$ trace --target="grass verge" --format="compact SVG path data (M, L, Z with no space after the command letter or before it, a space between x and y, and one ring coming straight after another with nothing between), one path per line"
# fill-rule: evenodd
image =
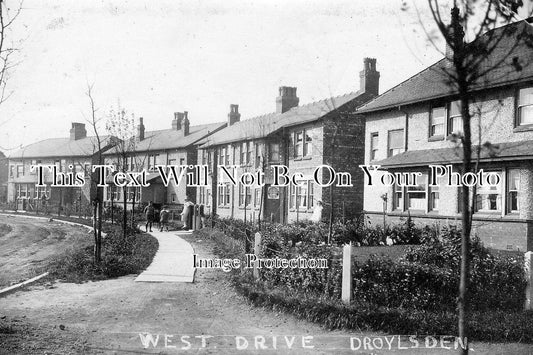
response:
M152 261L154 256L158 249L158 244L157 239L145 233L137 232L131 233L125 240L123 237L119 227L113 226L110 231L106 231L107 235L103 240L102 245L102 262L98 265L94 264L93 251L94 245L82 248L78 248L74 247L51 261L45 269L50 272L48 278L57 279L67 282L80 282L101 280L118 277L131 274L137 274L143 271L149 266Z

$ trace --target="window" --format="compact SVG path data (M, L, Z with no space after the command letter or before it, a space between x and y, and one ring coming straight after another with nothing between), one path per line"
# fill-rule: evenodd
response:
M375 160L377 156L378 147L379 141L379 135L376 131L375 133L371 133L370 146L370 160Z
M251 187L242 185L243 184L239 184L239 206L249 206L251 203Z
M404 207L403 200L403 187L397 184L394 185L393 196L393 210L402 211L403 211Z
M148 155L148 170L151 171L155 170L155 166L159 164L159 154Z
M519 90L517 108L518 115L517 120L517 126L528 125L533 124L533 87L531 88L524 88Z
M303 131L299 132L296 132L295 135L295 145L294 150L295 148L294 154L295 158L298 158L303 156Z
M413 210L421 210L426 211L425 203L426 205L426 190L427 180L428 176L424 174L417 178L417 186L407 186L407 203L408 209Z
M492 172L500 176L500 182L497 186L492 186L485 184L482 186L478 186L476 191L475 206L475 212L492 212L501 211L501 172Z
M430 186L429 195L430 193L429 210L432 211L438 211L439 205L439 186L437 185L435 186Z
M510 169L508 172L508 180L507 203L507 208L510 213L519 211L519 202L518 197L520 189L520 171L517 169Z
M17 184L17 198L26 198L31 197L28 184Z
M435 107L431 109L430 118L430 132L429 136L432 137L443 138L445 131L445 110L444 106L440 107Z
M403 145L404 145L403 141L404 137L403 129L399 129L401 130L393 130L388 132L388 156L390 157L400 153L403 151Z
M22 165L17 165L17 178L20 177L22 177L24 174L24 166Z
M451 102L449 105L448 122L448 134L454 134L461 135L463 132L463 123L461 111L460 106L461 104L459 100Z
M312 139L309 132L305 130L304 131L304 138L305 138L304 142L303 153L304 157L311 156L312 154Z
M231 145L228 145L225 150L225 165L229 165L230 163L230 155Z
M221 206L228 206L230 203L230 197L231 189L229 184L223 184L225 185L218 186L218 205Z
M241 146L240 157L240 163L241 165L245 165L246 163L246 150L247 142L243 142Z
M168 161L167 165L171 166L176 165L176 159L168 159Z
M269 161L274 162L279 162L280 160L280 144L278 143L270 143L269 148Z
M261 204L261 194L262 188L260 187L256 187L254 191L254 205L255 207L259 207Z
M128 159L130 160L129 168L130 166L130 171L135 171L136 169L136 160L134 156L132 156Z
M246 142L246 164L250 164L251 160L251 142Z
M255 160L255 167L258 168L261 166L262 154L261 147L260 145L256 143L255 146L256 157Z
M177 199L176 194L172 193L171 196L171 201L172 203L176 203Z
M36 200L37 199L49 198L50 194L50 187L48 186L35 186L35 192L34 196Z
M314 204L312 201L314 197L314 187L313 182L309 180L309 181L302 182L298 185L291 184L290 186L289 207L292 209L311 209Z
M14 165L10 165L10 177L13 178L15 177L15 167Z

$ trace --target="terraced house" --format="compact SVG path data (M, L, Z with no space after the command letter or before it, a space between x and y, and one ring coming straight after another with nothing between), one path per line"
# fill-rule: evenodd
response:
M366 58L360 76L360 89L355 92L299 106L296 87L279 87L279 94L275 100L276 112L242 120L238 105L231 105L227 120L227 127L201 141L198 150L198 161L208 165L210 170L209 186L198 189L197 201L208 206L208 211L223 217L230 217L248 220L264 219L283 223L310 218L317 201L324 201L324 215L328 215L331 207L337 217L354 217L362 211L363 177L358 165L364 160L364 121L354 113L356 108L377 95L379 88L379 73L376 69L376 59ZM313 179L314 170L321 165L329 165L337 171L348 172L352 177L352 187L321 187ZM258 170L265 173L264 186L245 186L240 182L234 186L220 166L236 165L235 178L247 173L256 174ZM298 172L304 176L298 184L284 187L273 186L273 168L276 164L287 166L289 175ZM323 183L329 179L329 173L323 169L320 173Z
M70 137L62 138L48 139L32 144L12 153L9 157L8 202L14 203L19 210L66 209L71 213L90 215L91 165L97 163L98 144L95 136L88 136L84 123L72 123ZM125 198L127 209L152 201L157 207L167 203L175 210L179 210L187 196L194 200L196 196L196 188L186 186L185 182L178 185L172 182L168 186L164 186L155 165L177 165L196 164L197 153L195 143L225 126L225 122L191 126L187 112L174 114L174 119L169 122L170 129L146 131L142 117L139 123L136 136L132 138L133 144L128 144L126 149L121 150L117 139L109 136L101 136L101 151L105 164L112 165L119 171L136 172L146 169L148 173L147 180L151 186L143 188L128 187L124 189L115 187L111 182L104 190L104 201L107 206L114 205L122 207ZM35 164L56 165L58 173L65 174L71 172L84 174L86 183L79 187L50 187L54 176L45 168L44 182L48 186L42 187L37 186L37 173L30 170L30 166Z
M377 223L382 223L384 217L390 223L395 223L410 215L418 224L455 223L460 219L460 187L449 185L446 179L440 179L436 186L428 186L429 165L451 164L456 173L462 160L462 148L455 138L462 134L462 122L457 93L450 89L445 72L452 68L448 56L384 93L360 108L359 112L365 116L365 164L374 164L389 172L423 172L415 186L401 186L397 183L391 186L376 184L372 186L365 185L364 198L364 212ZM489 58L484 58L481 70L494 67L476 84L470 109L473 144L481 151L472 158L479 163L479 168L497 175L501 179L498 184L479 186L474 200L473 233L479 236L488 247L524 251L533 249L533 67L533 50L524 39L533 36L531 20L525 20L510 25L513 30L495 29L494 39L503 36Z
M90 180L91 166L96 155L99 151L103 153L112 146L108 136L101 137L100 151L95 137L87 136L86 124L73 122L69 137L47 139L31 144L11 153L8 158L8 165L9 169L7 187L7 201L14 204L18 210L35 210L65 208L79 214L90 214L90 186L89 182L80 187L51 187L50 185L53 181L53 174L44 168L44 181L47 186L36 186L38 176L36 171L31 171L31 165L55 165L59 174L64 175L70 172L82 173L88 182Z
M148 171L147 182L151 183L149 187L126 188L126 191L111 184L104 193L104 198L107 205L112 203L122 206L126 197L127 209L138 204L145 204L152 200L157 208L165 204L169 205L174 210L179 210L188 196L193 202L196 197L196 187L187 185L185 180L177 185L173 180L165 187L156 166L163 165L185 166L197 164L197 153L195 144L199 141L225 127L225 122L197 125L190 125L188 111L174 113L173 119L168 121L170 128L161 130L146 131L143 118L140 118L136 135L131 143L125 146L117 145L105 152L105 162L115 166L117 170L129 172L136 172L144 170Z

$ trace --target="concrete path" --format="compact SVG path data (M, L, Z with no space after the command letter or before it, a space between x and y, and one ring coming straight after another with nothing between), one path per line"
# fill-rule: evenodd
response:
M193 257L194 251L191 245L179 236L192 234L193 232L185 231L160 232L155 230L149 233L157 239L159 243L159 248L150 266L134 280L137 282L194 282L194 278Z

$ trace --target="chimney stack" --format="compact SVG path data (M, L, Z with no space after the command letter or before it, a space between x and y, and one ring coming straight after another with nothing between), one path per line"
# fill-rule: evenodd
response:
M451 22L448 28L449 36L448 40L452 41L451 46L448 41L446 41L445 54L450 63L453 62L454 53L454 49L460 48L464 43L464 32L463 28L461 24L460 15L459 9L455 6L451 10Z
M70 131L70 140L77 140L81 139L86 138L87 134L87 132L85 128L85 124L81 123L72 122L72 127Z
M183 135L184 137L188 135L189 135L189 131L190 123L188 119L188 113L189 112L185 111L183 113L183 120L182 127Z
M360 91L371 94L376 96L379 95L379 81L380 73L376 69L376 58L364 58L364 67L360 74Z
M140 117L139 120L139 124L137 127L137 137L139 141L140 141L144 140L145 136L145 127L143 123L143 117Z
M293 87L281 86L279 89L279 95L276 99L276 113L283 113L289 110L294 107L297 107L299 103L299 99L296 95L297 88Z
M228 121L227 125L228 127L234 124L235 123L240 121L240 114L238 111L238 105L234 104L230 104L230 111L228 115Z
M172 129L175 130L181 130L184 114L180 112L175 112L174 114L174 118L172 121Z

